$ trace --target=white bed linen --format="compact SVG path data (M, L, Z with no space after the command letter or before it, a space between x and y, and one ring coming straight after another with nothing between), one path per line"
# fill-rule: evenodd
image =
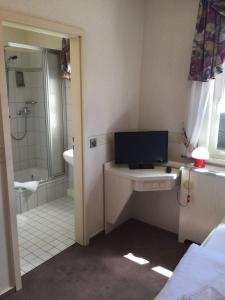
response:
M201 289L212 286L212 283L220 278L222 287L225 286L225 254L193 244L192 244L176 268L172 276L161 291L154 300L181 300L185 299L184 295L189 296L187 299L192 295L197 292Z
M223 219L219 225L215 228L203 243L202 246L203 246L208 249L219 251L222 253L225 253L225 218L223 218Z
M206 287L202 289L196 293L190 296L191 297L187 296L183 297L183 300L225 300L225 295L224 297L225 291L224 282L218 281L212 283L213 287Z

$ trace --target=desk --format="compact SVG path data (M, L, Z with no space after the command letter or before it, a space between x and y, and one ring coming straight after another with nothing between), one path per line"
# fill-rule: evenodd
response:
M117 165L116 166L113 162L109 162L104 165L104 188L105 210L105 232L108 233L114 228L117 221L123 209L134 191L142 192L147 191L153 191L172 190L175 186L179 184L180 180L180 170L173 168L171 173L166 173L165 170L166 167L155 167L155 169L136 170L132 170L125 166Z

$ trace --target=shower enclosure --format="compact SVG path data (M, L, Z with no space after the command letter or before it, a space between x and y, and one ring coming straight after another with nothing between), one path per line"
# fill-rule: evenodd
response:
M46 49L38 49L27 50L16 48L6 47L5 52L8 93L11 130L14 173L15 181L23 182L35 180L41 181L35 194L21 188L15 190L16 196L17 212L20 213L49 201L52 201L65 195L67 186L67 178L65 170L65 163L62 155L67 146L67 130L65 89L66 87L65 82L61 79L60 62L60 52Z

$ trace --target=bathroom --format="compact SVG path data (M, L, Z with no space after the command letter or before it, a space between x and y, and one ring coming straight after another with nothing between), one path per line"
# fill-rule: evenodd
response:
M56 37L52 38L38 33L32 34L23 30L7 28L7 41L5 41L5 60L11 136L13 162L15 195L21 274L25 274L68 247L75 243L74 207L73 186L73 166L67 162L64 152L68 149L72 149L73 144L70 71L69 61L65 64L69 56L69 40Z

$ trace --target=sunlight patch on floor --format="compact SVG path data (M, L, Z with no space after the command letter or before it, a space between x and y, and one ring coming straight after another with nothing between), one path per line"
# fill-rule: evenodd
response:
M152 270L168 278L170 278L172 276L173 272L163 267L159 266L152 268Z
M124 257L138 264L143 265L148 264L149 262L149 261L143 258L139 257L136 256L131 253L129 253L123 256Z

